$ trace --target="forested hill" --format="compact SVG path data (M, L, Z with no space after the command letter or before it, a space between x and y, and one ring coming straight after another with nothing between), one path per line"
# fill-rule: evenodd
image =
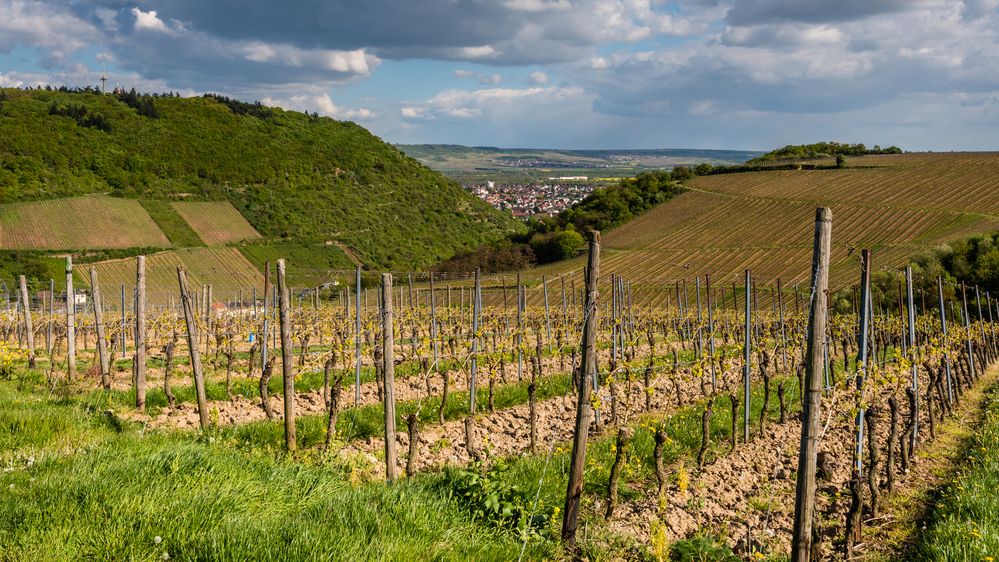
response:
M456 184L385 143L357 124L212 96L189 98L61 91L0 89L0 203L62 197L90 193L106 193L128 198L230 201L265 238L306 244L327 242L349 247L365 264L379 268L412 268L424 266L522 228L510 215L501 213L465 191Z
M903 153L901 149L895 146L890 146L886 148L876 145L870 148L861 142L856 144L832 142L821 142L812 144L794 145L788 145L751 159L746 164L753 164L766 163L780 160L820 158L839 156L855 156L897 154Z

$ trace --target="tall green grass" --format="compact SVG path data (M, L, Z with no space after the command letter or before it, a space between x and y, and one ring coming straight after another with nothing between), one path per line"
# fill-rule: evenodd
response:
M209 438L195 439L188 433L143 433L141 426L118 421L85 401L53 398L16 388L12 382L0 382L0 439L6 471L0 474L0 560L161 560L165 556L175 560L504 560L516 559L521 545L516 536L472 520L442 487L440 475L427 475L389 485L367 481L361 467L334 456L317 458L305 465L281 456L226 446ZM534 540L528 544L527 559L558 558L554 544Z
M969 444L954 481L941 491L938 502L926 522L927 526L913 552L913 559L923 561L986 561L999 560L999 386L993 386L986 393L983 423Z

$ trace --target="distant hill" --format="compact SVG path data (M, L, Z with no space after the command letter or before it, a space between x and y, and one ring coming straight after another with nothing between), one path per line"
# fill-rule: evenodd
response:
M89 205L116 198L139 199L161 229L155 247L210 246L263 237L245 244L267 247L308 248L325 267L331 261L351 268L355 259L374 269L413 269L427 266L466 248L473 248L523 227L517 221L464 191L459 185L388 145L357 124L212 96L189 98L65 91L0 89L0 204L55 199L91 194L110 194L113 198L87 199ZM244 219L227 215L224 222L239 232L206 231L203 211L155 203L181 200L229 202ZM131 244L115 236L113 248L151 245L148 236ZM94 248L92 239L73 249L64 237L53 250ZM250 261L271 251L244 251ZM5 236L24 238L8 228ZM35 241L23 247L39 248Z
M422 144L418 145L398 145L399 149L428 166L460 181L481 181L485 180L514 181L543 180L553 176L586 176L590 179L611 180L634 176L644 171L667 169L680 165L691 166L703 163L718 165L740 164L750 159L761 156L764 152L702 149L633 149L579 150L480 147L440 144Z

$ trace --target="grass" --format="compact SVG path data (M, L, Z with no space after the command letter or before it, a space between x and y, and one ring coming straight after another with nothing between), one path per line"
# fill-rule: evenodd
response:
M177 211L166 200L140 199L139 202L169 239L174 246L183 247L196 247L205 246L205 243Z
M969 445L954 481L942 490L937 504L926 522L927 526L913 552L913 559L931 561L989 561L999 558L999 496L996 492L999 487L999 385L994 385L987 391L984 406L984 421Z
M352 274L336 276L333 272L351 270L355 267L348 256L337 246L323 243L295 244L258 242L239 245L239 251L262 272L266 262L270 261L273 272L277 259L286 259L287 267L288 283L293 286L315 286L335 280L345 283L353 287L354 279Z
M208 439L192 440L189 434L167 433L144 434L137 425L116 422L79 399L53 399L11 382L0 382L0 395L5 405L0 422L4 466L10 469L0 474L0 560L158 560L383 560L509 560L517 557L521 545L516 536L473 521L441 487L440 475L428 475L388 485L368 480L350 460L319 456L300 462L258 451L239 449ZM551 542L531 541L526 559L549 559L558 557Z

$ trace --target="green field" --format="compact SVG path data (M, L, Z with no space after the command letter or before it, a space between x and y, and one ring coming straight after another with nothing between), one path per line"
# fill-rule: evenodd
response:
M211 246L228 244L228 243L260 238L261 236L239 212L230 203L226 202L177 202L171 203L172 208L181 216L202 241Z
M134 200L95 194L69 198L4 204L0 206L0 249L31 249L66 250L139 247L171 247L171 242L140 204Z

